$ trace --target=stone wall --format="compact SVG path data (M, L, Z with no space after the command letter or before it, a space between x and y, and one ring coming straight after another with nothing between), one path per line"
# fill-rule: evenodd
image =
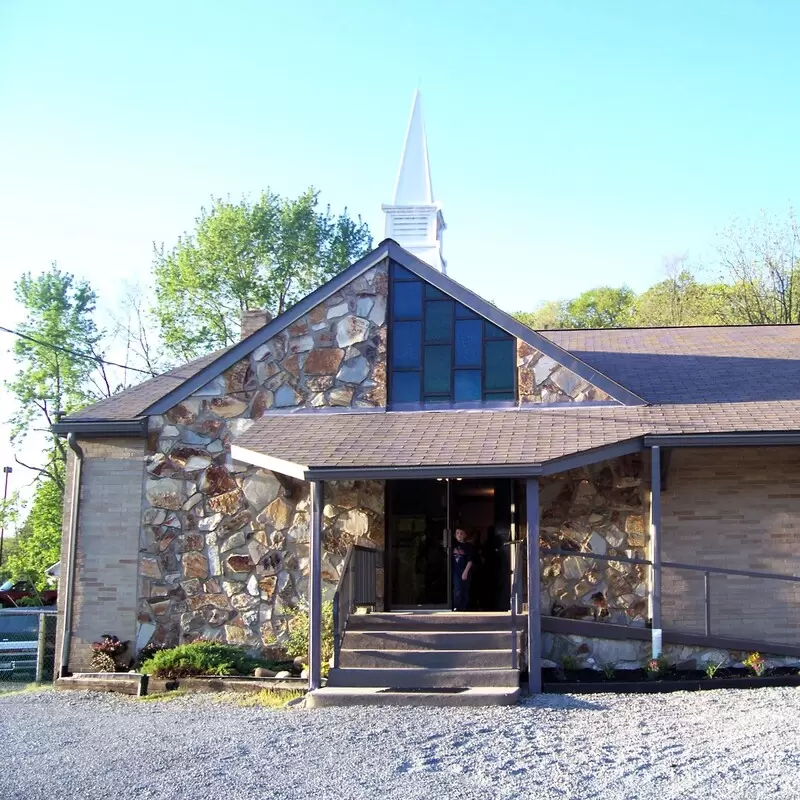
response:
M540 530L542 547L611 556L616 555L632 558L647 558L646 518L649 487L641 454L631 455L542 478L540 492L541 517ZM648 617L647 576L644 566L572 556L542 556L542 613L577 619L595 619L620 624L644 626Z
M270 409L289 409L303 407L384 407L386 403L386 312L388 284L386 265L380 265L369 270L296 321L203 388L195 398L210 398L210 410L223 419L257 419Z
M518 402L529 403L557 403L572 402L613 401L612 397L522 340L517 339Z
M147 476L144 513L141 522L139 593L139 640L165 644L203 636L260 647L284 640L290 612L307 598L309 531L308 485L230 459L230 444L257 419L271 411L327 406L377 407L386 404L386 266L378 266L365 273L166 414L149 419ZM326 485L323 539L324 596L331 599L348 544L358 541L384 547L384 488L381 482L332 482Z
M662 495L662 556L664 560L743 570L799 575L800 557L800 452L794 447L673 449L669 466L666 491ZM800 645L800 584L753 578L710 575L712 634ZM662 578L662 610L664 626L700 633L704 631L703 574L665 568Z
M74 593L69 665L70 671L88 671L91 658L91 644L105 633L116 634L120 639L134 641L136 636L137 568L139 559L138 536L142 510L142 484L144 472L144 442L140 439L105 439L79 442L84 454L76 551L76 577ZM62 564L56 653L60 652L64 621L65 587L72 482L75 475L75 455L69 451L61 557Z

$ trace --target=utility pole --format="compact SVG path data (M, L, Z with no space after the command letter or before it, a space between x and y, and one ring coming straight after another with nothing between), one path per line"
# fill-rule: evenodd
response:
M9 475L13 472L12 467L6 466L2 468L5 476L4 493L3 498L4 504L7 499ZM0 566L2 566L5 523L4 518L0 527Z

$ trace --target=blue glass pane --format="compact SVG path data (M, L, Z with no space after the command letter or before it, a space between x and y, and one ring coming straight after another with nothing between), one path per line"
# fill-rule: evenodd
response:
M478 315L466 307L459 303L456 303L456 317L460 319L479 319Z
M486 328L485 335L487 339L493 339L500 338L507 339L511 337L507 332L490 322L486 321Z
M455 327L455 366L480 366L482 355L482 336L483 322L478 319L456 320Z
M482 397L481 376L481 370L456 370L454 376L454 402L458 402L481 401Z
M392 376L390 400L392 404L405 403L420 403L420 371L414 371L412 372L394 372Z
M442 299L440 300L450 299L447 295L434 286L430 284L426 284L425 290L426 298L431 299Z
M486 402L503 401L515 401L515 396L513 392L492 392L486 394Z
M513 392L515 387L515 342L513 339L485 341L485 383L484 388L488 391Z
M393 304L393 314L396 319L421 319L422 315L422 285L419 281L415 283L399 283L392 286Z
M448 345L434 345L425 347L423 389L425 394L451 394L451 369L452 347Z
M449 301L430 301L426 303L425 324L425 342L442 342L451 343L453 334L453 315L454 311L453 302Z
M422 327L421 322L394 322L392 329L392 340L391 344L392 354L392 366L397 367L404 367L419 368L421 356L421 343Z
M402 267L394 263L393 270L393 279L396 281L415 281L419 280L418 276Z

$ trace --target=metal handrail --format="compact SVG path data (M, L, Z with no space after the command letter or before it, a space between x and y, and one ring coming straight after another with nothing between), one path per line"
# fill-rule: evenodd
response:
M711 637L711 592L710 579L712 574L726 575L800 583L800 576L788 575L778 573L743 570L681 563L661 560L661 569L666 568L699 572L703 573L704 579L704 621L705 635ZM625 563L647 566L652 566L653 561L642 558L631 558L623 556L611 556L588 552L559 549L540 548L540 555L562 556L566 557L575 556L586 559Z
M520 600L520 576L522 572L519 555L519 550L517 549L514 554L513 563L514 565L510 600L511 622L512 652L512 669L519 669L519 663L517 641L517 616L519 612ZM526 540L510 540L507 544L516 548Z
M375 606L377 601L376 575L379 550L359 545L350 545L347 550L333 599L333 667L339 667L340 653L349 618L357 604Z

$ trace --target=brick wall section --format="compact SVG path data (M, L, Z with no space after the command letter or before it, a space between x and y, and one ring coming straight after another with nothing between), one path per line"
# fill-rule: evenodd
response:
M662 496L662 559L686 563L800 576L800 450L792 447L674 449L667 478L667 490ZM757 579L711 575L712 634L796 644L800 643L800 584ZM662 583L664 626L700 633L704 630L703 574L664 569Z
M145 450L143 439L110 439L79 442L84 454L76 556L76 570L69 669L74 672L89 670L92 643L104 633L114 634L133 643L137 625L136 615L139 553L139 533L141 522ZM67 549L71 489L75 466L75 456L69 453L62 547L62 585L66 575ZM58 654L63 631L65 592L61 584L59 598Z

